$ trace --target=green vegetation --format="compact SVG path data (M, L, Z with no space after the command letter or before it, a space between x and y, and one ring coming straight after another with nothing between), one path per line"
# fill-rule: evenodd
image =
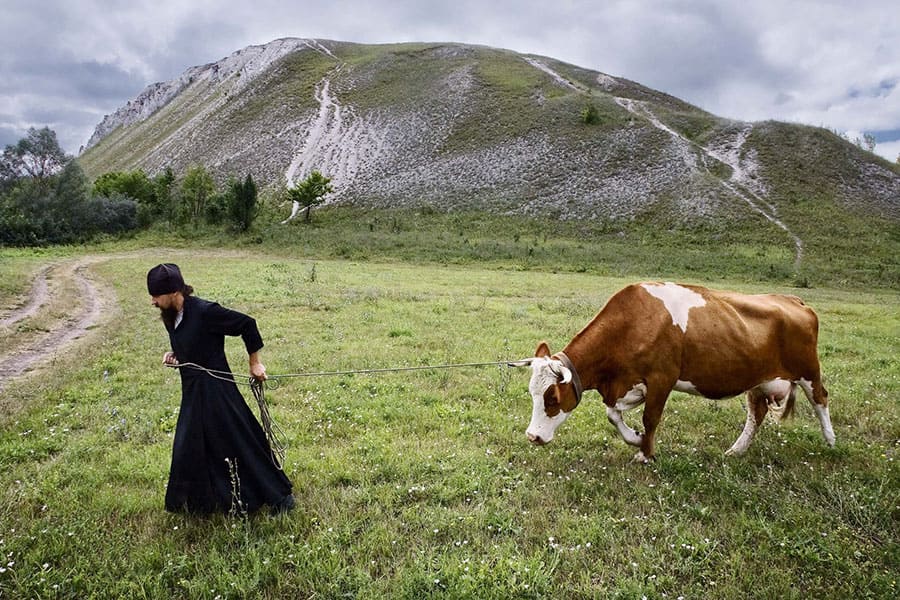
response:
M331 208L320 211L319 223L309 224L310 210L331 190L330 179L316 171L292 188L271 187L257 200L256 184L248 173L243 184L232 179L221 189L205 166L193 165L181 179L168 169L150 179L142 170L106 172L90 185L77 162L67 159L61 171L38 176L19 176L7 168L0 197L0 245L21 246L82 242L103 234L120 235L145 230L136 243L170 243L158 235L181 237L196 244L232 244L235 230L243 235L236 242L299 252L324 258L384 259L447 264L490 263L502 268L531 269L676 278L691 273L714 280L733 279L790 283L805 287L823 285L900 288L900 224L853 206L838 206L824 178L807 187L819 194L812 197L788 187L774 187L773 196L782 200L782 218L804 239L804 256L797 267L792 242L779 228L757 216L685 223L672 220L672 199L663 198L643 211L639 219L607 219L560 221L551 218L528 218L496 215L476 210L445 213L429 209L368 210L360 208ZM306 209L305 226L283 226L289 200ZM784 181L796 175L786 171ZM769 139L763 135L761 149Z
M581 116L582 122L588 125L595 125L600 123L601 121L599 113L595 105L592 103L586 106L582 111Z
M46 127L40 130L30 129L27 135L15 145L7 145L0 160L0 245L25 246L80 242L101 234L120 234L137 228L137 203L127 198L111 198L90 193L90 184L79 164L66 155L57 142L56 133Z
M900 228L889 221L862 219L855 222L837 210L830 218L835 225L821 228L808 249L799 270L794 267L793 245L781 230L767 225L762 218L736 226L730 223L709 223L699 227L682 227L668 221L666 212L648 213L639 221L621 220L587 222L505 216L476 211L445 213L428 210L369 210L345 207L328 207L317 210L311 223L296 220L284 226L279 223L289 215L289 206L276 204L276 197L267 196L254 228L239 239L219 228L189 224L179 228L156 226L134 240L131 245L200 245L209 248L238 246L256 251L270 251L292 256L370 261L397 261L441 265L468 265L525 271L584 273L639 278L697 278L709 281L740 280L783 285L900 288ZM848 239L844 237L848 230L855 234Z
M517 271L502 250L516 243L501 236L486 267L474 255L459 264L323 259L300 246L234 253L170 239L180 250L138 249L148 240L86 249L100 260L91 270L101 287L116 292L115 308L91 340L40 373L3 388L0 436L0 597L257 598L313 597L458 598L608 597L613 598L892 598L898 596L900 475L897 433L900 420L900 300L895 292L817 288L799 292L821 315L820 352L831 395L837 447L827 449L809 406L803 403L795 420L763 428L745 458L727 460L722 454L737 437L744 419L740 399L715 402L674 394L660 430L658 461L648 466L629 464L632 452L609 427L596 393L589 394L549 447L531 447L523 436L531 410L526 371L495 367L379 375L288 379L267 393L274 416L290 441L285 469L296 485L298 507L289 516L198 519L164 513L162 505L179 392L178 375L159 365L167 340L143 288L146 269L162 259L178 262L198 293L256 315L266 340L264 359L271 374L509 359L530 355L539 339L558 350L633 273L624 278L590 273ZM42 263L66 259L69 253L3 250L0 269L20 283ZM311 224L281 228L296 238L353 229L340 219L366 221L357 213L323 210ZM471 245L487 247L497 221L452 222L452 217L431 217ZM746 291L797 290L735 278L717 284ZM554 238L515 225L522 241L540 249ZM239 339L228 346L234 367L245 364ZM389 215L373 223L379 237L388 238ZM426 220L396 224L406 238ZM683 272L684 279L704 281L715 272ZM16 291L0 287L0 306Z
M237 181L231 182L230 187L229 214L238 231L242 233L247 231L252 225L259 211L257 186L249 173L243 182Z
M0 161L0 246L41 246L51 244L86 242L105 234L121 236L155 224L185 226L226 225L226 229L243 233L251 227L259 212L256 185L249 173L242 184L231 179L221 190L207 168L201 165L192 165L179 180L169 167L150 179L143 170L105 172L90 183L79 163L60 149L54 132L45 128L39 131L33 129L16 146L8 145ZM303 183L311 205L320 202L322 195L330 190L326 183L314 179Z

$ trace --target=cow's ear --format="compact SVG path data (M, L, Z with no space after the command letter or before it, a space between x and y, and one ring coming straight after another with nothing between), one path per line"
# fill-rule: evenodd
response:
M544 358L549 357L551 353L548 344L544 341L539 343L535 352L535 356Z

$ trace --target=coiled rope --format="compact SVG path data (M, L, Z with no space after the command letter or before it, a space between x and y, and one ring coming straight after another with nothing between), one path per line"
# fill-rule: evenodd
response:
M271 417L265 397L265 382L254 378L250 378L250 384L251 390L258 405L260 413L260 421L270 445L272 460L276 467L283 470L283 465L286 454L286 437L284 433Z
M232 372L210 369L196 363L189 362L165 365L174 368L187 368L202 371L213 378L249 386L257 403L260 413L260 421L270 445L272 459L277 468L282 469L286 453L286 435L271 417L265 397L265 388L276 389L280 386L280 380L288 378L313 377L384 373L440 369L493 366L513 367L522 365L509 361L493 361L491 362L481 362L366 369L320 372L292 373L268 376L266 380L259 380L250 376L246 381L238 381Z

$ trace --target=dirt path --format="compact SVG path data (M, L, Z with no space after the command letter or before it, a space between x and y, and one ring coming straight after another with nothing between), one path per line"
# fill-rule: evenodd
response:
M0 319L0 327L9 327L20 321L24 320L34 314L46 300L48 292L47 289L47 274L51 267L49 266L43 268L37 275L27 298L23 304L13 310L6 316Z
M799 269L803 256L804 244L800 237L794 232L780 219L776 206L767 199L764 192L754 188L741 161L741 148L745 142L752 126L748 124L738 134L726 150L719 148L710 148L696 143L664 124L650 109L648 103L628 98L614 97L615 102L632 114L647 121L653 126L670 136L685 162L695 168L699 168L694 152L698 151L710 159L726 165L732 170L728 180L716 177L722 187L784 232L792 241L795 255L794 266ZM526 62L553 77L557 84L584 94L591 94L590 90L583 85L570 81L537 59L525 58ZM602 75L597 79L602 84L606 76Z
M719 183L736 197L744 202L770 222L785 232L791 239L794 245L795 260L794 265L798 269L803 258L804 246L800 237L795 233L779 218L776 207L763 196L747 187L745 181L745 172L740 162L740 147L747 138L748 130L741 131L735 140L734 149L726 154L708 148L692 141L666 125L654 115L646 103L626 98L616 97L615 102L636 116L646 119L655 127L667 133L683 150L683 154L686 160L695 163L691 149L697 149L711 159L725 164L731 168L730 180L726 180L717 177Z
M49 364L75 341L85 337L88 332L100 322L104 309L111 305L111 299L102 293L89 274L89 267L105 257L85 257L80 259L51 264L39 271L24 302L7 314L0 317L0 333L6 342L0 348L0 392L16 378L28 372Z
M104 321L112 319L119 310L116 300L108 286L100 285L91 275L91 266L117 259L149 257L149 263L158 262L163 258L180 258L186 251L162 248L154 248L113 254L91 255L54 262L41 269L36 275L27 296L13 309L0 312L0 382L0 411L3 407L3 390L18 379L47 367L93 337ZM188 252L193 257L202 256L214 259L246 256L243 252L217 250L213 251Z

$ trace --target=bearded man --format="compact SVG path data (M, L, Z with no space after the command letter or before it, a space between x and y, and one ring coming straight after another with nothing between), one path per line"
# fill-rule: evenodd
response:
M189 362L202 368L180 368L182 391L180 410L176 426L170 472L165 501L166 511L197 513L250 513L267 504L275 514L294 507L291 482L274 461L269 441L234 382L224 349L225 336L241 336L248 354L250 376L259 381L266 380L266 370L259 357L263 342L255 320L244 314L194 296L192 287L185 283L178 265L167 263L152 268L147 275L147 287L153 305L160 309L162 320L169 335L172 350L163 355L164 364L175 367Z

